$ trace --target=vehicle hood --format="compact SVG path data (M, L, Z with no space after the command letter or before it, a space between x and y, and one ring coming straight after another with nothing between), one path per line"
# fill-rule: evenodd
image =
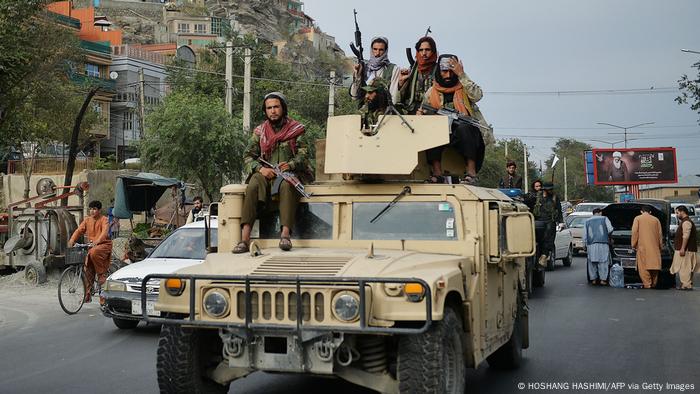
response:
M146 275L153 274L169 274L183 268L199 264L204 260L194 259L168 258L148 258L139 262L133 263L122 268L113 273L109 278L111 280L117 280L130 282L141 281Z
M622 230L626 230L630 231L635 217L639 215L642 205L648 205L652 207L651 214L660 220L664 238L668 237L670 222L670 203L658 200L638 200L634 202L614 203L609 205L603 209L603 215L609 218L615 231Z
M245 276L282 276L345 277L420 278L428 281L443 276L459 273L461 278L460 263L467 258L457 255L378 249L374 251L374 257L367 257L368 252L364 249L343 249L297 248L289 252L280 252L277 248L262 249L262 256L253 257L248 254L236 255L229 253L217 253L208 255L204 264L181 269L177 273L190 274Z
M570 232L573 238L582 238L583 232L583 228L579 228L578 227L574 228L570 228Z

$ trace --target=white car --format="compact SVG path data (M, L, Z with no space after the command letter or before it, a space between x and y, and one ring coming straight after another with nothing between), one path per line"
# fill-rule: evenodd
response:
M146 259L123 267L108 277L101 295L100 305L104 316L111 318L116 326L121 329L134 329L142 318L141 286L143 278L150 274L169 274L183 268L202 263L206 257L205 238L205 221L197 221L179 228L173 232L154 249ZM153 280L146 284L146 291L147 295L146 308L148 315L155 316L161 315L154 308L158 295L160 280ZM211 236L210 245L217 246L217 221L212 216L211 223Z
M560 259L565 267L570 266L573 260L573 238L570 230L565 223L559 223L556 228L555 243L555 252L553 258L551 256L547 266L547 270L552 270L554 267L554 262Z
M584 212L578 212L570 215L565 219L566 225L570 232L572 237L572 241L573 253L575 255L583 252L585 248L582 237L585 221L592 216L592 213Z
M574 209L573 213L579 213L577 212L593 214L592 213L595 208L600 208L602 209L609 205L609 203L599 202L587 202L585 203L580 203L575 206Z

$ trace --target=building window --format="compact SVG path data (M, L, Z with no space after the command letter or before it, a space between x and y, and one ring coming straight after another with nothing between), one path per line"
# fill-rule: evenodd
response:
M126 131L133 130L134 112L132 111L127 111L123 113L122 124L122 129Z
M86 64L86 72L87 76L100 78L100 73L99 66L95 64L87 63Z
M674 196L678 196L679 195L678 190L674 190Z
M185 23L178 23L178 33L189 33L190 31L189 24Z
M195 24L194 27L194 33L199 34L205 34L206 32L206 25L204 24Z

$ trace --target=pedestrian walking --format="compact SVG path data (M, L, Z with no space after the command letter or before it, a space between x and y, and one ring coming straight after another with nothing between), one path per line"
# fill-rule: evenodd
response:
M595 208L593 211L593 216L584 223L583 240L587 250L587 263L588 277L591 285L608 285L608 270L610 262L610 252L609 241L613 228L609 219L602 215L602 208Z
M695 271L700 271L700 267L697 263L697 239L696 226L689 218L689 212L686 206L681 206L676 207L675 211L680 223L676 232L674 242L674 248L675 250L672 265L670 271L671 274L678 274L680 282L679 290L693 290L693 284L692 279Z
M651 288L656 286L661 265L662 231L661 223L655 216L651 215L652 209L649 205L644 205L641 209L641 214L634 218L632 229L632 246L636 251L636 261L639 274L645 289Z

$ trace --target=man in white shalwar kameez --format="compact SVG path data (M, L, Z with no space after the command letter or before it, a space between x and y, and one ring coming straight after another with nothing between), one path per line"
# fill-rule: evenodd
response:
M587 250L587 268L591 285L600 285L607 286L608 282L608 271L610 260L609 237L613 230L612 225L608 218L602 215L602 209L596 208L593 212L593 216L584 223L583 240Z

